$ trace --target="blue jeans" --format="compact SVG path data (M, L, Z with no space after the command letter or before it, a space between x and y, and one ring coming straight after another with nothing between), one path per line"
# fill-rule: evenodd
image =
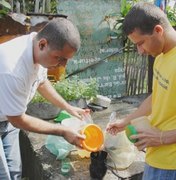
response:
M19 129L17 129L14 127L13 127L11 123L4 121L6 122L0 122L0 180L20 180L21 178L22 171L21 164L21 159L19 143Z
M168 170L160 169L152 167L147 164L145 164L144 172L142 180L176 180L176 170Z

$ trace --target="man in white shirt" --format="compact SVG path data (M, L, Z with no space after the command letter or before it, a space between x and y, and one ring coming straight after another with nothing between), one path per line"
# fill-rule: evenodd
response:
M19 129L23 129L32 132L62 136L69 142L81 148L80 140L85 138L78 133L75 132L70 129L57 124L53 124L25 114L27 105L34 95L37 89L39 93L56 106L67 111L71 114L81 119L86 110L71 106L58 94L47 79L47 69L59 66L65 66L67 62L78 50L80 46L80 36L76 27L68 20L64 18L58 18L49 22L40 32L22 36L7 42L0 45L0 108L0 180L14 180L21 179L21 161L19 145Z

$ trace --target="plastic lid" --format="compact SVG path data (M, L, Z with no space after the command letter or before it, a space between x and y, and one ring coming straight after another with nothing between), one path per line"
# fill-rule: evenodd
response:
M130 137L131 135L135 135L138 134L134 126L132 125L128 125L127 127L126 125L125 132L129 140L133 143L137 142L137 139L131 139Z
M77 131L80 130L82 121L81 120L76 118L77 117L73 117L69 118L62 120L61 124L67 127L73 128L72 129Z
M55 122L60 122L65 119L72 117L72 115L71 115L67 112L63 110L64 111L61 111L57 117L57 118L54 119Z
M104 140L104 136L102 131L100 127L94 124L91 124L87 125L82 131L82 135L83 133L86 137L86 139L82 141L82 145L84 149L89 150L87 151L95 152L99 150L103 144Z

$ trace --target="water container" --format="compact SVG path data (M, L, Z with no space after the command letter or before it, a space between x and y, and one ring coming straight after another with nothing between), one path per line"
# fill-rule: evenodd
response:
M71 166L70 159L68 158L66 158L62 160L61 165L61 174L65 176L69 175L70 169L71 171Z
M89 151L92 152L96 152L100 150L104 142L104 137L103 133L101 129L98 125L93 124L89 124L85 126L81 131L81 133L85 135L86 136L85 140L82 141L82 145L84 149Z
M147 116L142 116L140 117L139 117L135 119L131 120L131 124L129 125L125 128L126 134L129 140L133 143L137 142L137 139L133 139L129 138L132 136L130 135L135 135L139 132L137 131L146 131L151 130L152 126L151 127L150 122Z
M73 117L69 118L62 120L61 124L65 126L69 127L75 130L75 131L79 131L80 133L80 130L88 123L83 121L82 121L77 118ZM89 158L90 156L90 152L87 151L82 149L77 149L77 154L82 158Z
M81 128L80 132L85 135L85 140L82 141L82 145L85 151L86 150L92 152L94 152L99 151L102 146L104 142L104 135L101 129L98 125L94 124L92 119L90 115L90 114L86 113L84 117L83 122L85 122L85 123Z
M82 141L82 145L84 149L78 149L77 151L78 155L82 158L89 158L90 156L90 152L94 152L99 150L101 147L104 141L104 136L102 131L100 127L94 124L93 123L92 119L89 113L86 113L84 116L82 121L74 117L68 118L69 119L65 119L60 123L63 125L71 128L77 131L86 136L85 140Z

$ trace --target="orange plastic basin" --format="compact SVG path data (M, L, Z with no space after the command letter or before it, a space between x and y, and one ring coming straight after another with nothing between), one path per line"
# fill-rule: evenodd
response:
M82 141L82 145L84 149L89 150L87 151L95 152L99 150L100 150L100 149L104 142L104 136L102 131L100 127L94 124L90 124L86 126L85 126L83 130L82 131L82 135L83 133L86 137L85 140Z

